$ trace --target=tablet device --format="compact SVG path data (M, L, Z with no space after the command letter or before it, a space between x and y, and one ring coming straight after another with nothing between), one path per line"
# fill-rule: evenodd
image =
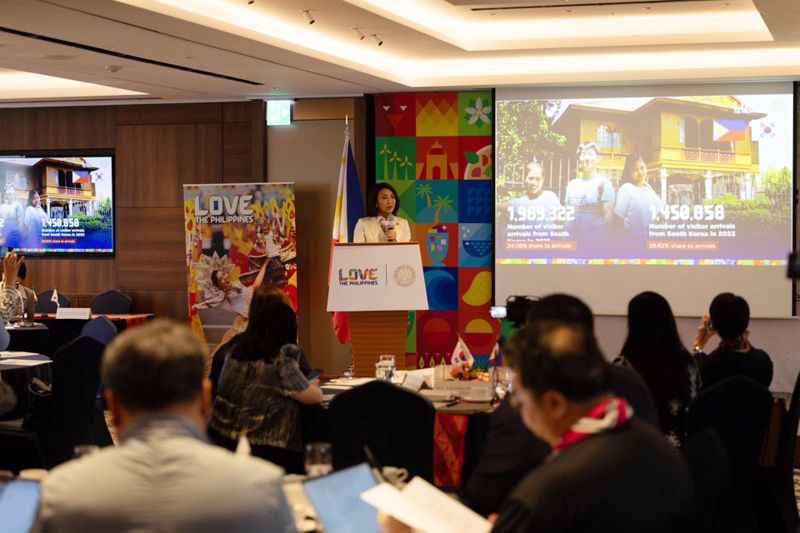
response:
M23 533L30 530L35 518L38 506L40 485L38 481L26 480L14 480L0 486L0 530L9 533Z
M368 464L363 463L346 469L340 470L325 476L307 480L303 482L305 492L326 532L327 533L379 533L377 521L377 510L359 497L361 493L378 484Z
M315 380L322 374L322 370L314 370L308 374L307 379L310 382Z

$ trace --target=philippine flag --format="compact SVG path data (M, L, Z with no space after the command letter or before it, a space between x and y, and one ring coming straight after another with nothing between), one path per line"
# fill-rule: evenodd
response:
M746 124L745 120L715 120L713 123L713 142L746 141L745 132Z
M90 183L89 171L85 170L76 170L72 172L74 176L73 179L73 183Z
M357 221L364 216L364 205L361 195L360 183L358 177L348 129L345 133L345 140L339 172L338 192L335 206L332 232L331 261L333 253L333 245L338 242L343 243L352 242L354 229ZM347 343L350 339L349 315L345 312L333 312L333 318L334 330L338 340L343 344ZM331 273L331 265L329 261L329 285Z

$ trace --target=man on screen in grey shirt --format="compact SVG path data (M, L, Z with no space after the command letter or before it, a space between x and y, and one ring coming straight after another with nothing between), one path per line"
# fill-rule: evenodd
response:
M121 439L121 444L64 464L53 470L43 481L40 506L33 531L175 531L212 532L263 531L280 532L295 531L294 523L282 490L282 469L257 458L235 456L226 450L208 444L204 431L210 404L210 384L204 377L204 349L195 335L185 326L159 320L123 333L108 347L103 360L103 375L107 401Z

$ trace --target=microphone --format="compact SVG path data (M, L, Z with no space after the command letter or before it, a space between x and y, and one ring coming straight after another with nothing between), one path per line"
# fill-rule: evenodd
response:
M394 214L390 213L384 220L383 224L384 230L384 232L388 232L395 229L395 219Z

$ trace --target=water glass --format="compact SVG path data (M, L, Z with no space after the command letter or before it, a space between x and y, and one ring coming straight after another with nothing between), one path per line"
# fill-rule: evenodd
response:
M379 361L376 365L376 378L388 381L392 381L395 369L396 369L396 359L395 355L387 354L379 355Z
M513 372L511 368L505 367L494 367L493 382L495 386L495 392L501 400L512 390L512 384Z
M320 477L328 474L333 470L332 459L332 449L330 443L322 442L306 443L304 462L307 475L311 478Z

